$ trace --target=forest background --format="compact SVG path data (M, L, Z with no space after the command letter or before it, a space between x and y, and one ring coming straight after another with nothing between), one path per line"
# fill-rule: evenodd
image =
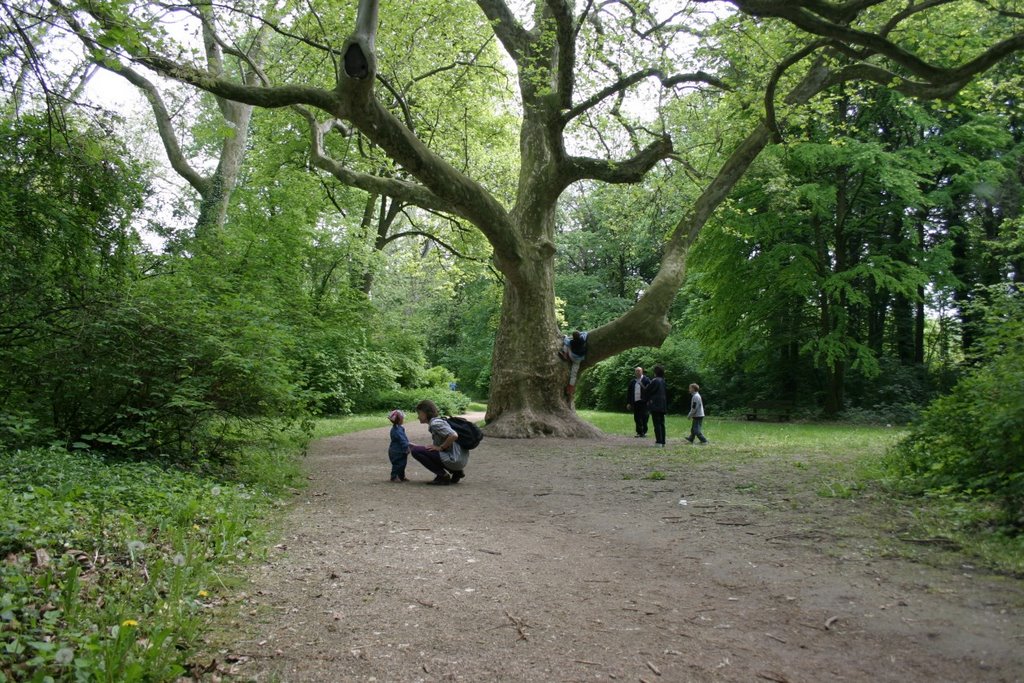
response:
M129 57L139 42L124 5L14 2L0 14L0 444L10 469L75 458L72 468L114 460L253 483L278 466L281 430L309 429L317 417L386 412L430 396L448 413L488 399L506 279L485 236L462 217L413 201L409 172L359 130L300 106L260 108L170 80ZM914 426L892 456L893 472L915 490L992 502L986 523L1015 538L1024 524L1024 313L1020 288L1024 263L1024 110L1019 47L946 97L913 97L873 80L843 82L775 120L777 139L759 154L709 219L685 257L685 279L667 314L672 329L661 345L631 348L585 368L575 399L577 407L621 411L633 366L665 366L673 412L686 413L689 382L698 382L712 417L740 417L758 400L791 402L797 419ZM670 11L655 4L611 3L608 14L631 29L617 34L594 13L593 43L618 58L638 48L644 27L684 26L664 52L686 51L700 78L652 86L639 79L579 123L578 145L591 151L640 150L644 134L686 141L633 182L576 181L559 198L553 237L555 313L561 332L598 329L630 311L653 285L674 227L724 164L750 124L765 117L764 92L781 74L763 66L785 63L801 37L785 21L753 15L742 3ZM521 122L513 68L476 3L382 3L376 47L380 98L408 127L461 170L484 178L496 199L510 202L516 191ZM165 9L184 17L176 28L143 25L164 41L183 40L212 73L256 84L271 67L292 75L310 67L293 40L316 47L316 25L348 33L357 20L355 6L295 17L279 8L226 8L198 3ZM916 48L929 58L975 53L1022 31L1016 6L954 1L916 28ZM147 106L128 114L106 108L107 93L89 84L100 69L138 90ZM10 521L0 550L6 555L38 547L32 528ZM9 521L28 498L5 497Z

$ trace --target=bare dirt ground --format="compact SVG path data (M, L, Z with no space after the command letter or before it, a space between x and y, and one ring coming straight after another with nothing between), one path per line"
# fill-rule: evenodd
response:
M317 441L306 462L310 482L287 517L282 541L238 599L238 618L216 657L237 681L786 681L1024 681L1024 580L990 574L930 539L898 540L900 511L888 500L820 498L808 469L770 458L725 468L712 461L664 468L665 480L650 480L651 441L620 437L589 441L487 439L473 452L464 482L446 488L426 485L432 475L410 459L408 484L388 483L387 428ZM428 443L424 425L406 424L411 441ZM696 448L670 436L668 451Z

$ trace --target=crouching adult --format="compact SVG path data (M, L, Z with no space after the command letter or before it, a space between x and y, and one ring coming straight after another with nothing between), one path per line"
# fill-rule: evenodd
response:
M458 435L440 415L436 404L429 400L422 400L416 407L417 415L420 423L427 424L432 440L432 446L412 445L411 455L426 468L436 476L431 483L437 485L455 484L465 477L464 470L468 462L468 452L458 444Z

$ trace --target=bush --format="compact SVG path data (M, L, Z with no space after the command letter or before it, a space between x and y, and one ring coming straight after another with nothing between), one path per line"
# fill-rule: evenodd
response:
M437 405L440 412L446 415L459 414L465 412L470 403L471 398L457 391L453 391L446 386L442 387L435 386L428 388L406 389L395 389L380 392L361 404L360 413L371 413L375 412L386 413L396 408L404 411L409 415L415 415L415 407L421 400L430 399Z
M115 681L174 681L185 674L184 664L201 633L203 614L220 584L224 566L245 561L259 544L260 528L253 522L275 502L277 490L263 485L245 486L147 463L110 462L94 455L42 449L0 453L0 555L6 558L0 565L0 680ZM279 486L295 474L279 467L265 478Z
M581 375L576 396L577 406L616 412L625 410L628 383L634 376L634 368L641 365L649 377L653 377L653 367L658 364L664 365L666 373L666 382L669 401L669 412L687 412L689 408L688 384L695 382L703 385L700 355L695 341L670 338L661 349L636 349L598 363ZM708 391L702 385L702 396L706 390L709 395L713 395L713 388Z
M1019 530L1024 529L1024 318L1019 310L996 318L988 336L982 343L990 360L968 372L949 395L937 399L926 410L907 438L896 446L890 456L889 463L906 485L925 491L943 494L960 494L989 498L999 503L1002 513L998 523ZM1018 310L1022 303L1019 299L1015 304Z

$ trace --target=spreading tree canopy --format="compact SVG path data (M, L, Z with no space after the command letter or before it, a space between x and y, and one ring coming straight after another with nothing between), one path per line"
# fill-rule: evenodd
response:
M471 224L487 238L504 285L501 320L494 344L487 430L497 436L590 435L593 429L577 419L563 389L568 371L555 354L564 331L558 329L554 292L555 223L559 199L573 183L637 183L659 163L686 163L687 142L658 113L685 93L701 92L710 97L735 97L737 125L749 126L726 151L725 160L675 225L667 225L658 274L630 309L590 332L586 366L636 346L660 346L670 331L667 313L684 277L688 250L715 209L723 202L760 152L784 131L785 120L820 93L852 81L870 81L912 98L952 98L982 72L1024 50L1024 15L1012 3L939 0L925 2L788 0L667 3L476 0L476 11L460 30L498 40L516 82L514 102L520 119L518 173L511 195L420 130L409 127L411 103L384 78L378 61L392 33L385 29L391 7L376 0L360 0L357 8L319 1L295 5L228 0L214 15L208 3L193 0L182 5L126 0L52 0L45 6L86 44L92 58L113 69L145 69L205 91L222 100L256 107L293 108L312 133L314 163L355 188ZM357 133L391 160L379 173L326 159L321 134L333 127ZM750 35L750 53L731 55L715 37L723 29ZM197 26L206 50L194 50L172 28L182 15ZM464 11L465 3L421 2L402 11L429 14ZM255 59L252 46L268 32L273 59ZM211 53L231 56L232 69L207 58ZM419 36L423 42L452 40L440 34ZM655 111L639 111L638 101Z

